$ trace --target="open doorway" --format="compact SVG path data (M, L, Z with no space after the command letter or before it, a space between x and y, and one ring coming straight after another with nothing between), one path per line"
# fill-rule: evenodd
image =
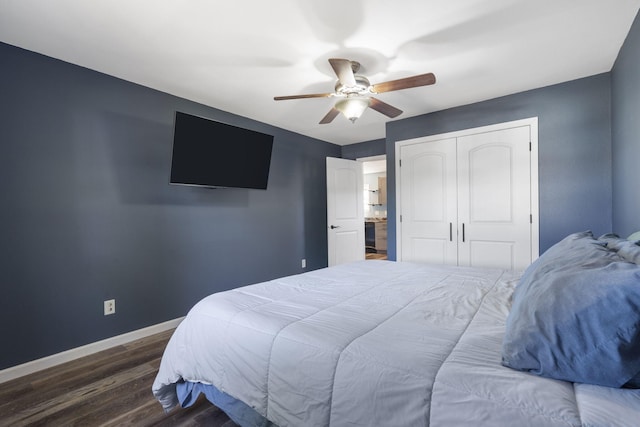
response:
M363 163L364 201L365 233L365 253L366 259L387 259L387 198L386 155L379 156L357 159Z

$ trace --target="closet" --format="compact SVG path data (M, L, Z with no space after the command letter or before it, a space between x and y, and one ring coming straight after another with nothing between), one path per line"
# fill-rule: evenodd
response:
M399 142L396 148L398 231L398 259L405 261L421 261L440 264L517 269L526 268L538 255L537 154L537 119L521 121Z

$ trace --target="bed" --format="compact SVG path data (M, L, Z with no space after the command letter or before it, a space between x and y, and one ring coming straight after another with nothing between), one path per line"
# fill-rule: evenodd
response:
M192 404L201 392L241 426L456 426L460 425L577 426L633 426L640 421L640 245L609 235L596 238L589 231L570 235L546 252L524 272L371 260L322 269L210 295L195 305L178 327L167 345L152 391L165 410Z

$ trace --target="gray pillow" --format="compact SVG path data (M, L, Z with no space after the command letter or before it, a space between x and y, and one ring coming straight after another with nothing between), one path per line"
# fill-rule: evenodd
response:
M542 376L569 381L616 387L621 387L640 377L640 278L640 266L627 262L588 232L572 234L552 247L526 270L514 293L512 308L508 316L502 351L502 362L505 366Z

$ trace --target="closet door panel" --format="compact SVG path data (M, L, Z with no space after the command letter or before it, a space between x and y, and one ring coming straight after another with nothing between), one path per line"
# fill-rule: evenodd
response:
M411 247L410 247L408 252L411 254L411 261L420 262L425 262L443 265L448 264L452 264L447 258L447 239L439 238L424 238L412 237L409 243ZM407 260L404 256L402 260Z
M514 128L472 135L458 138L458 221L463 232L460 239L458 248L459 264L479 267L524 268L531 263L531 230L530 175L529 126Z
M469 263L464 265L477 266L481 266L503 268L510 265L515 265L515 242L504 241L500 242L494 241L471 240L469 243ZM499 259L499 265L495 262Z
M400 154L401 162L399 180L401 198L400 209L402 220L400 224L402 261L421 261L442 264L457 264L457 254L455 228L456 206L456 139L445 139L437 141L413 144L401 147Z
M477 223L497 222L508 223L513 222L513 174L512 165L513 148L509 145L490 145L473 148L469 151L465 160L468 165L468 170L466 186L468 190L468 214L470 222Z

